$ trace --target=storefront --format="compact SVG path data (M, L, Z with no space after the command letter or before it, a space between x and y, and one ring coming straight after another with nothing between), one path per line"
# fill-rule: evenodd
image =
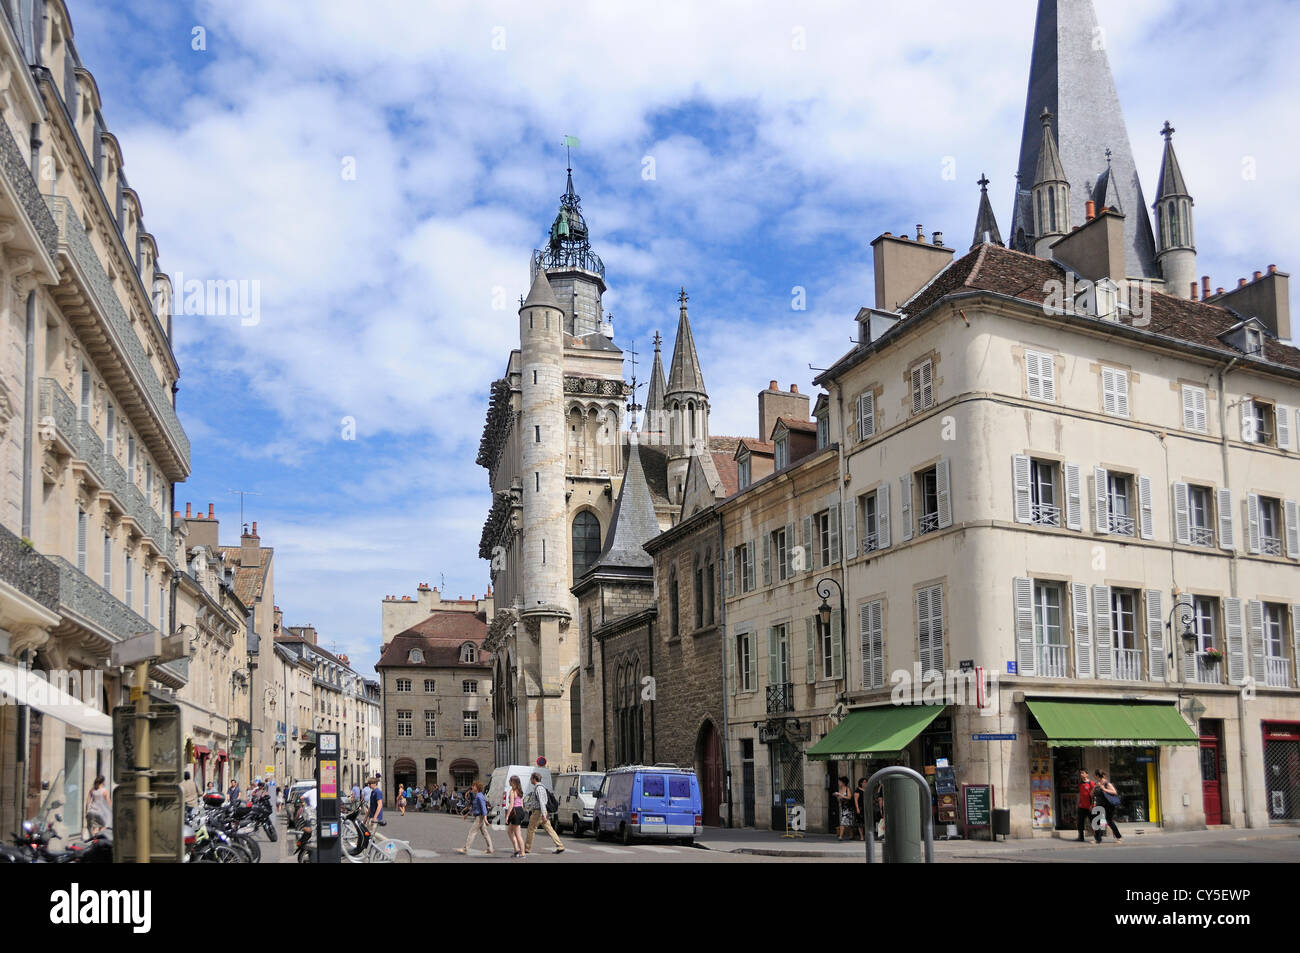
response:
M1265 780L1265 795L1270 823L1300 821L1300 722L1281 722L1271 721L1262 723L1263 737Z
M1104 771L1115 785L1121 800L1114 815L1117 822L1159 825L1162 821L1160 794L1160 751L1164 746L1200 746L1200 740L1172 704L1124 702L1028 699L1030 743L1029 747L1030 805L1034 830L1077 830L1078 788L1081 771L1086 771L1095 778L1098 771Z

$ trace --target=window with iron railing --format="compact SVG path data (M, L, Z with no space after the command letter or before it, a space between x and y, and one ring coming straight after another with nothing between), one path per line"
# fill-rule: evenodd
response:
M938 530L940 519L938 500L938 481L936 468L932 468L917 474L920 509L917 522L917 530L919 536Z
M1108 478L1108 531L1113 535L1135 536L1135 521L1131 514L1132 490L1132 478L1123 474L1109 473Z
M1260 496L1258 505L1259 519L1260 553L1268 555L1281 556L1284 551L1281 536L1281 505L1278 499Z
M1286 609L1282 604L1265 603L1263 607L1263 634L1266 682L1269 687L1290 687L1290 664L1286 656L1286 650L1283 635L1283 625Z
M771 715L784 713L794 710L793 683L780 683L782 684L769 685L766 690L766 714Z
M1065 644L1062 620L1062 588L1057 584L1036 582L1034 586L1034 634L1037 674L1044 677L1066 677L1068 673L1068 652Z
M1033 525L1061 526L1061 510L1057 502L1056 465L1050 461L1032 460L1030 465L1031 521Z
M1114 677L1118 679L1137 680L1142 679L1142 662L1141 651L1134 649L1115 649L1114 654Z
M1141 650L1136 624L1137 593L1133 590L1114 588L1111 591L1111 619L1114 659L1117 667L1123 659L1124 664L1131 665L1136 657L1137 673L1136 678L1141 678ZM1118 675L1118 667L1115 677L1127 677Z

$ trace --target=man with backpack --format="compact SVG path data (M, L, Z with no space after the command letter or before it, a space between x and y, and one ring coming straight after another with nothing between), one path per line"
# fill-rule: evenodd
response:
M550 816L558 810L559 805L553 794L544 786L540 773L534 772L531 776L532 788L525 801L525 806L531 809L525 846L525 853L530 853L535 834L539 826L545 830L556 846L554 853L559 854L565 851L563 843L554 830L549 820Z

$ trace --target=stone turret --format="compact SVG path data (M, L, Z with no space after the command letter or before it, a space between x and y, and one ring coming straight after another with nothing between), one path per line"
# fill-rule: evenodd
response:
M988 243L1002 246L1003 242L994 213L989 200L987 188L989 184L987 177L982 174L978 183L981 189L981 197L971 246L972 250L981 244Z
M1156 226L1157 258L1165 281L1166 291L1183 298L1189 298L1196 280L1197 271L1192 209L1194 204L1185 184L1172 142L1174 128L1167 121L1161 131L1165 139L1165 144L1159 184L1154 205Z
M1042 125L1042 141L1032 189L1034 233L1036 237L1034 253L1038 256L1046 259L1051 256L1050 248L1058 240L1070 231L1070 213L1069 208L1070 188L1052 130L1052 115L1045 107L1040 118Z
M672 362L664 398L669 429L668 494L671 503L680 504L690 457L708 448L709 402L692 333L687 307L688 297L683 287L679 296L679 321Z

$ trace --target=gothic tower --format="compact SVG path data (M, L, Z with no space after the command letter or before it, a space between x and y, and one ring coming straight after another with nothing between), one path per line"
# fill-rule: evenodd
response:
M1049 258L1052 245L1070 231L1070 189L1052 131L1052 116L1045 107L1041 115L1042 137L1032 190L1033 212L1036 238L1034 252L1038 257Z
M580 197L575 193L571 167L568 171L566 189L550 230L546 247L538 252L533 268L545 268L552 289L565 314L564 330L576 338L601 333L611 336L606 325L602 308L602 296L606 289L603 261L591 251L588 229L580 207Z
M683 287L679 296L679 320L672 362L664 398L669 433L667 442L669 447L667 472L669 500L677 506L682 503L682 492L691 456L706 451L708 446L709 402L692 333L686 304L688 297Z
M657 330L653 340L654 349L653 366L646 399L644 423L641 431L648 433L660 433L666 428L664 399L666 388L666 383L661 354L662 339Z
M1173 127L1166 121L1162 130L1165 144L1159 184L1154 205L1158 253L1157 258L1165 280L1165 291L1183 298L1189 298L1196 281L1196 259L1192 209L1194 202L1187 189L1172 143Z

